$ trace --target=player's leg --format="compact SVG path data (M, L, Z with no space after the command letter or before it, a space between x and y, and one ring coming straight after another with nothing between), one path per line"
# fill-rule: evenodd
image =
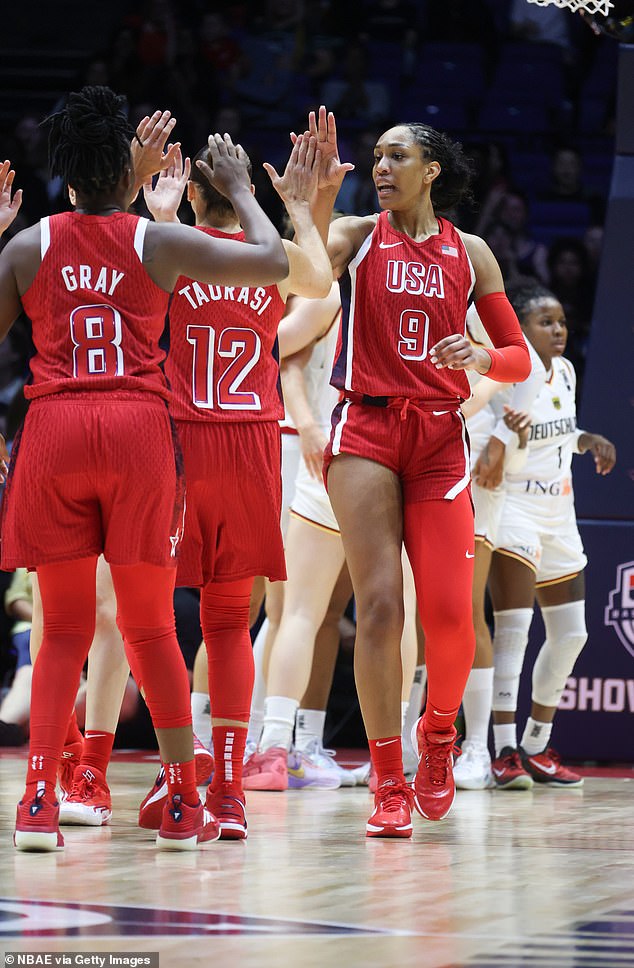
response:
M263 730L258 753L254 754L245 769L245 782L248 789L282 789L290 782L290 786L338 786L339 782L330 771L326 774L319 769L292 759L290 774L286 774L286 757L291 748L296 713L309 681L317 632L326 614L333 589L343 564L343 549L339 534L319 528L298 517L291 517L286 539L286 558L288 577L285 589L282 617L269 662L268 683Z
M428 675L426 710L417 727L416 738L420 759L414 784L416 805L422 815L430 819L442 819L450 809L455 795L452 757L456 734L454 724L472 663L475 647L471 605L473 570L473 511L468 490L463 490L454 499L407 502L404 509L404 541L414 574L421 620L425 635L425 652Z
M96 575L96 615L95 632L88 659L84 740L79 764L75 769L70 793L62 802L60 810L60 823L97 826L108 822L111 817L111 797L106 778L124 694L129 677L129 668L121 635L116 622L117 607L110 569L104 558L99 556Z
M405 783L402 761L400 707L402 687L402 669L400 648L404 614L401 552L403 537L403 515L401 481L391 469L373 461L343 453L333 459L328 471L328 489L333 509L339 523L346 557L354 589L357 613L357 631L355 647L355 676L358 695L377 779L374 811L367 824L366 833L370 836L410 837L412 831L410 810L411 790Z
M504 789L529 789L532 785L532 779L523 767L518 749L516 716L520 679L533 615L535 595L535 567L532 562L501 551L493 553L489 582L494 612L494 677L492 709L495 758L492 764L493 779L498 787Z
M95 577L97 558L96 556L42 566L37 569L43 614L43 634L33 669L31 705L30 743L25 792L18 806L14 842L20 850L53 850L64 845L58 826L59 809L55 789L60 761L82 669L93 637L95 621Z
M211 707L213 744L215 752L215 767L212 782L207 792L207 807L218 817L221 827L221 837L225 839L245 839L247 831L242 772L254 675L253 653L249 630L250 599L253 581L251 577L229 582L209 582L201 589L201 622L208 659L208 685Z
M112 578L118 605L118 623L123 636L130 667L148 706L157 737L167 785L168 797L157 839L157 845L165 849L194 849L198 842L216 839L221 834L216 820L204 811L198 797L191 717L189 677L176 635L173 602L175 571L173 567L141 563L133 565L111 565Z
M550 744L552 725L562 692L587 639L585 616L585 580L582 572L570 579L538 586L537 596L545 626L546 636L533 667L531 712L525 727L520 746L524 766L536 782L557 786L582 786L582 777L562 764L558 755Z

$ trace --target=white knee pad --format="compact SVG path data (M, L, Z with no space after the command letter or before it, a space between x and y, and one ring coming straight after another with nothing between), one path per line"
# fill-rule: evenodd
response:
M547 707L557 707L568 678L587 639L587 633L585 621L585 601L576 601L570 603L543 608L542 612L546 633L546 638L534 665L532 683L532 697L534 702Z
M533 615L533 609L528 608L494 611L495 629L493 644L494 650L494 675L492 708L497 711L512 712L516 710L520 678L528 639L528 635Z

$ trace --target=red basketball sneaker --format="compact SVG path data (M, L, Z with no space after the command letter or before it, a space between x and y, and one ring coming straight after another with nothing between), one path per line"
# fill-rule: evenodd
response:
M83 741L68 744L63 750L58 770L58 782L61 798L64 800L71 790L74 778L75 769L79 766L83 747Z
M110 791L104 774L96 768L79 766L76 770L72 786L68 796L60 803L60 825L77 825L100 826L108 823L112 816Z
M245 797L240 787L224 781L218 789L213 790L210 786L207 791L205 806L208 811L217 818L220 826L220 839L247 839L247 824L245 808Z
M164 767L161 766L153 786L140 805L138 822L140 827L147 829L160 829L164 807L167 801L168 791ZM214 759L212 755L194 734L194 756L196 771L196 785L200 786L209 782L214 770Z
M448 814L455 797L455 784L453 774L453 755L457 732L453 726L449 732L425 732L422 716L412 729L412 744L419 755L419 763L413 783L415 807L424 818L432 820L441 820Z
M245 790L283 791L289 788L288 760L288 754L285 748L274 747L262 752L255 751L245 762L243 766L243 786Z
M533 779L524 767L518 750L511 747L504 747L500 752L499 756L494 759L491 765L491 770L496 786L503 789L515 789L524 790L531 789L533 785Z
M413 792L409 785L395 778L388 778L381 783L374 796L375 802L374 810L366 825L366 837L408 838L412 836L411 810L413 803Z
M29 801L23 800L18 803L16 814L16 823L13 839L15 847L22 851L51 851L64 847L64 841L59 828L59 803L46 798L43 783L38 789L33 799Z
M535 782L555 786L578 787L583 785L583 777L561 764L560 755L553 749L549 747L539 754L528 755L524 750L520 749L521 762L527 772Z
M166 850L195 850L199 843L215 841L220 837L220 827L216 818L204 808L200 800L196 806L190 806L182 802L180 795L176 794L171 797L171 803L165 803L161 824L156 837L156 844L158 848Z
M194 747L194 756L196 768L196 782L198 786L209 783L214 771L214 757L194 733L193 739Z

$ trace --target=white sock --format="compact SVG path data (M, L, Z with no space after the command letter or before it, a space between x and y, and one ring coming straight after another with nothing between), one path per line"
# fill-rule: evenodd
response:
M409 707L409 701L401 701L401 722L402 732L403 732L406 720Z
M465 739L487 747L493 690L493 684L494 670L492 666L484 668L472 668L467 681L462 701L465 723Z
M515 750L517 748L516 727L516 723L493 724L495 752L497 758L500 754L502 749L506 747L510 747Z
M552 730L552 723L546 723L535 720L529 716L525 727L521 742L521 746L528 755L534 755L542 752L547 748L550 738Z
M207 749L211 749L212 739L212 732L210 710L210 699L206 692L191 692L192 725L194 733Z
M427 672L425 664L416 667L412 684L405 718L402 731L402 742L411 748L411 733L415 722L420 718L424 694L427 681Z
M301 751L305 750L312 741L316 741L321 747L323 744L323 736L326 716L326 712L322 710L318 710L299 708L296 715L295 730L295 746L296 750Z
M299 706L298 701L287 697L277 696L266 697L265 704L264 726L259 745L260 751L264 752L273 747L282 747L289 751L291 749L296 712Z
M253 647L255 670L254 686L252 695L250 715L247 737L247 743L258 744L261 735L264 717L264 707L266 696L266 685L263 674L263 658L265 645L269 624L267 619L265 619L256 637Z

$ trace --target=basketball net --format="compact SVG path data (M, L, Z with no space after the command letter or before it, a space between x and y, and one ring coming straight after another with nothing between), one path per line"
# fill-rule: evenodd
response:
M543 6L553 4L560 8L566 8L572 11L584 11L592 15L598 13L607 16L609 9L615 5L609 0L527 0L527 2Z

